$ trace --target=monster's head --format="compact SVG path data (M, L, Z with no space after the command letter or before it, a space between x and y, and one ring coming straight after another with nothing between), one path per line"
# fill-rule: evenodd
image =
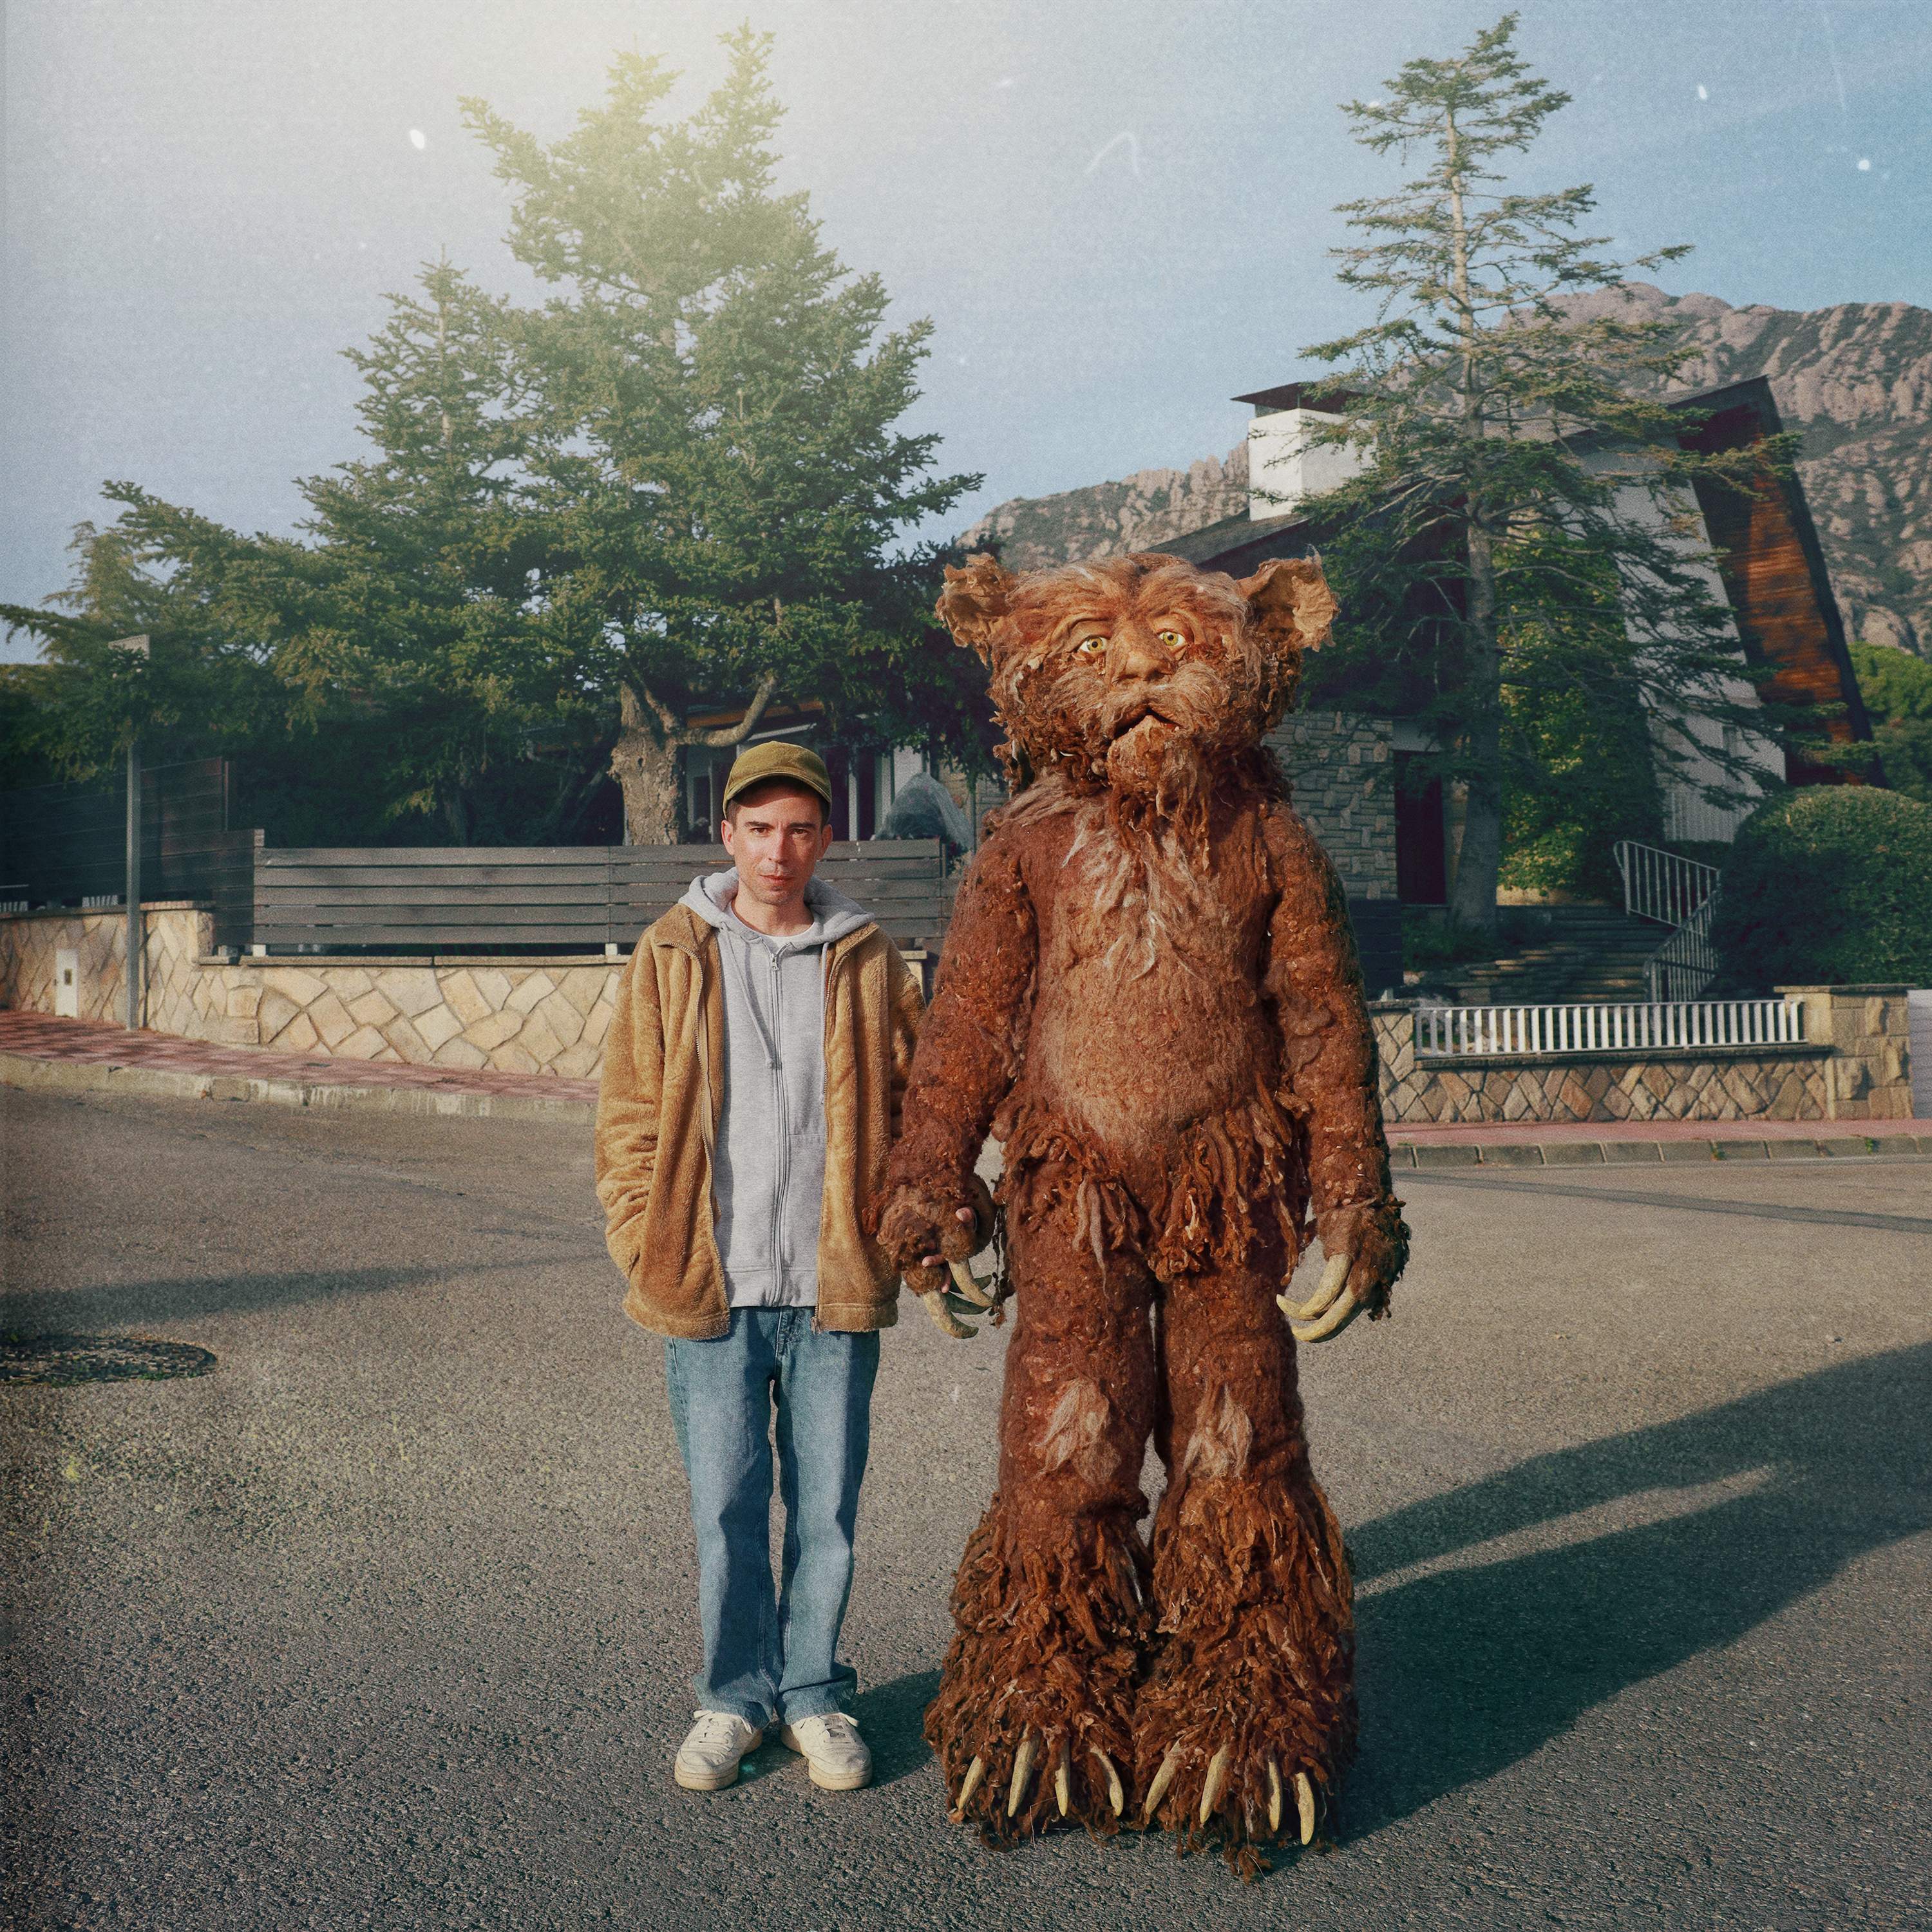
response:
M1294 700L1303 653L1326 642L1338 607L1314 560L1272 559L1244 581L1200 570L1173 556L1138 553L1108 560L1016 575L984 554L947 572L937 612L958 642L975 650L989 667L992 701L1009 735L1018 780L1057 772L1078 790L1106 789L1151 800L1198 792L1204 778L1252 749Z

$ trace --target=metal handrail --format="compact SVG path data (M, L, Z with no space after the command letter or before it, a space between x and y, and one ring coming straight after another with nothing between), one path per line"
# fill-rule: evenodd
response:
M1717 976L1720 961L1709 937L1720 892L1718 868L1639 842L1622 839L1612 847L1622 881L1625 914L1675 928L1671 935L1645 962L1646 989L1652 1001L1695 1000Z
M1652 1051L1785 1044L1803 1040L1803 1006L1796 1001L1762 999L1712 1002L1687 1001L1510 1006L1421 1007L1415 1015L1415 1051L1418 1058L1509 1054L1552 1056L1594 1052Z
M1718 868L1637 841L1619 840L1613 846L1613 856L1623 882L1624 909L1628 915L1681 928L1718 891Z

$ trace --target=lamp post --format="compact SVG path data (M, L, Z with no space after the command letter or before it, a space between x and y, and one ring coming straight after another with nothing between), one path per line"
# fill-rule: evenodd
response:
M125 874L125 1024L128 1030L137 1030L140 1024L143 928L141 902L142 812L142 778L137 722L131 710L128 748ZM142 634L116 640L112 647L146 661L149 653L149 636Z

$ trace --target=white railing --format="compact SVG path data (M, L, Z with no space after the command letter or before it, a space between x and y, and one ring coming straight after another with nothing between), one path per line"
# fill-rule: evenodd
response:
M1646 991L1654 1003L1695 999L1718 974L1719 961L1709 937L1720 890L1718 868L1638 842L1622 840L1612 849L1622 878L1625 914L1676 928L1672 934L1646 962Z
M1676 932L1645 962L1646 992L1652 1001L1694 1000L1717 975L1720 962L1710 936L1713 919L1718 904L1718 892L1714 887L1708 898Z
M1556 1056L1592 1052L1672 1051L1707 1047L1739 1047L1802 1041L1803 1007L1797 1003L1771 1000L1553 1006L1423 1007L1415 1015L1415 1050L1419 1058L1496 1054Z
M1621 839L1613 846L1613 855L1622 878L1625 914L1673 927L1682 927L1717 892L1719 876L1716 868L1646 844Z

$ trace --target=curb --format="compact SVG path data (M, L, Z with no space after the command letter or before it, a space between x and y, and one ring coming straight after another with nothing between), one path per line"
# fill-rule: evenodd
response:
M1754 1139L1743 1137L1688 1139L1532 1142L1504 1143L1395 1142L1390 1147L1391 1166L1396 1171L1673 1165L1799 1159L1932 1160L1932 1136L1882 1130L1875 1132Z
M300 1108L408 1116L525 1120L589 1126L594 1120L594 1107L583 1101L401 1087L301 1082L284 1078L202 1074L106 1062L56 1060L0 1052L0 1084L27 1090L94 1091L144 1096L265 1103Z

